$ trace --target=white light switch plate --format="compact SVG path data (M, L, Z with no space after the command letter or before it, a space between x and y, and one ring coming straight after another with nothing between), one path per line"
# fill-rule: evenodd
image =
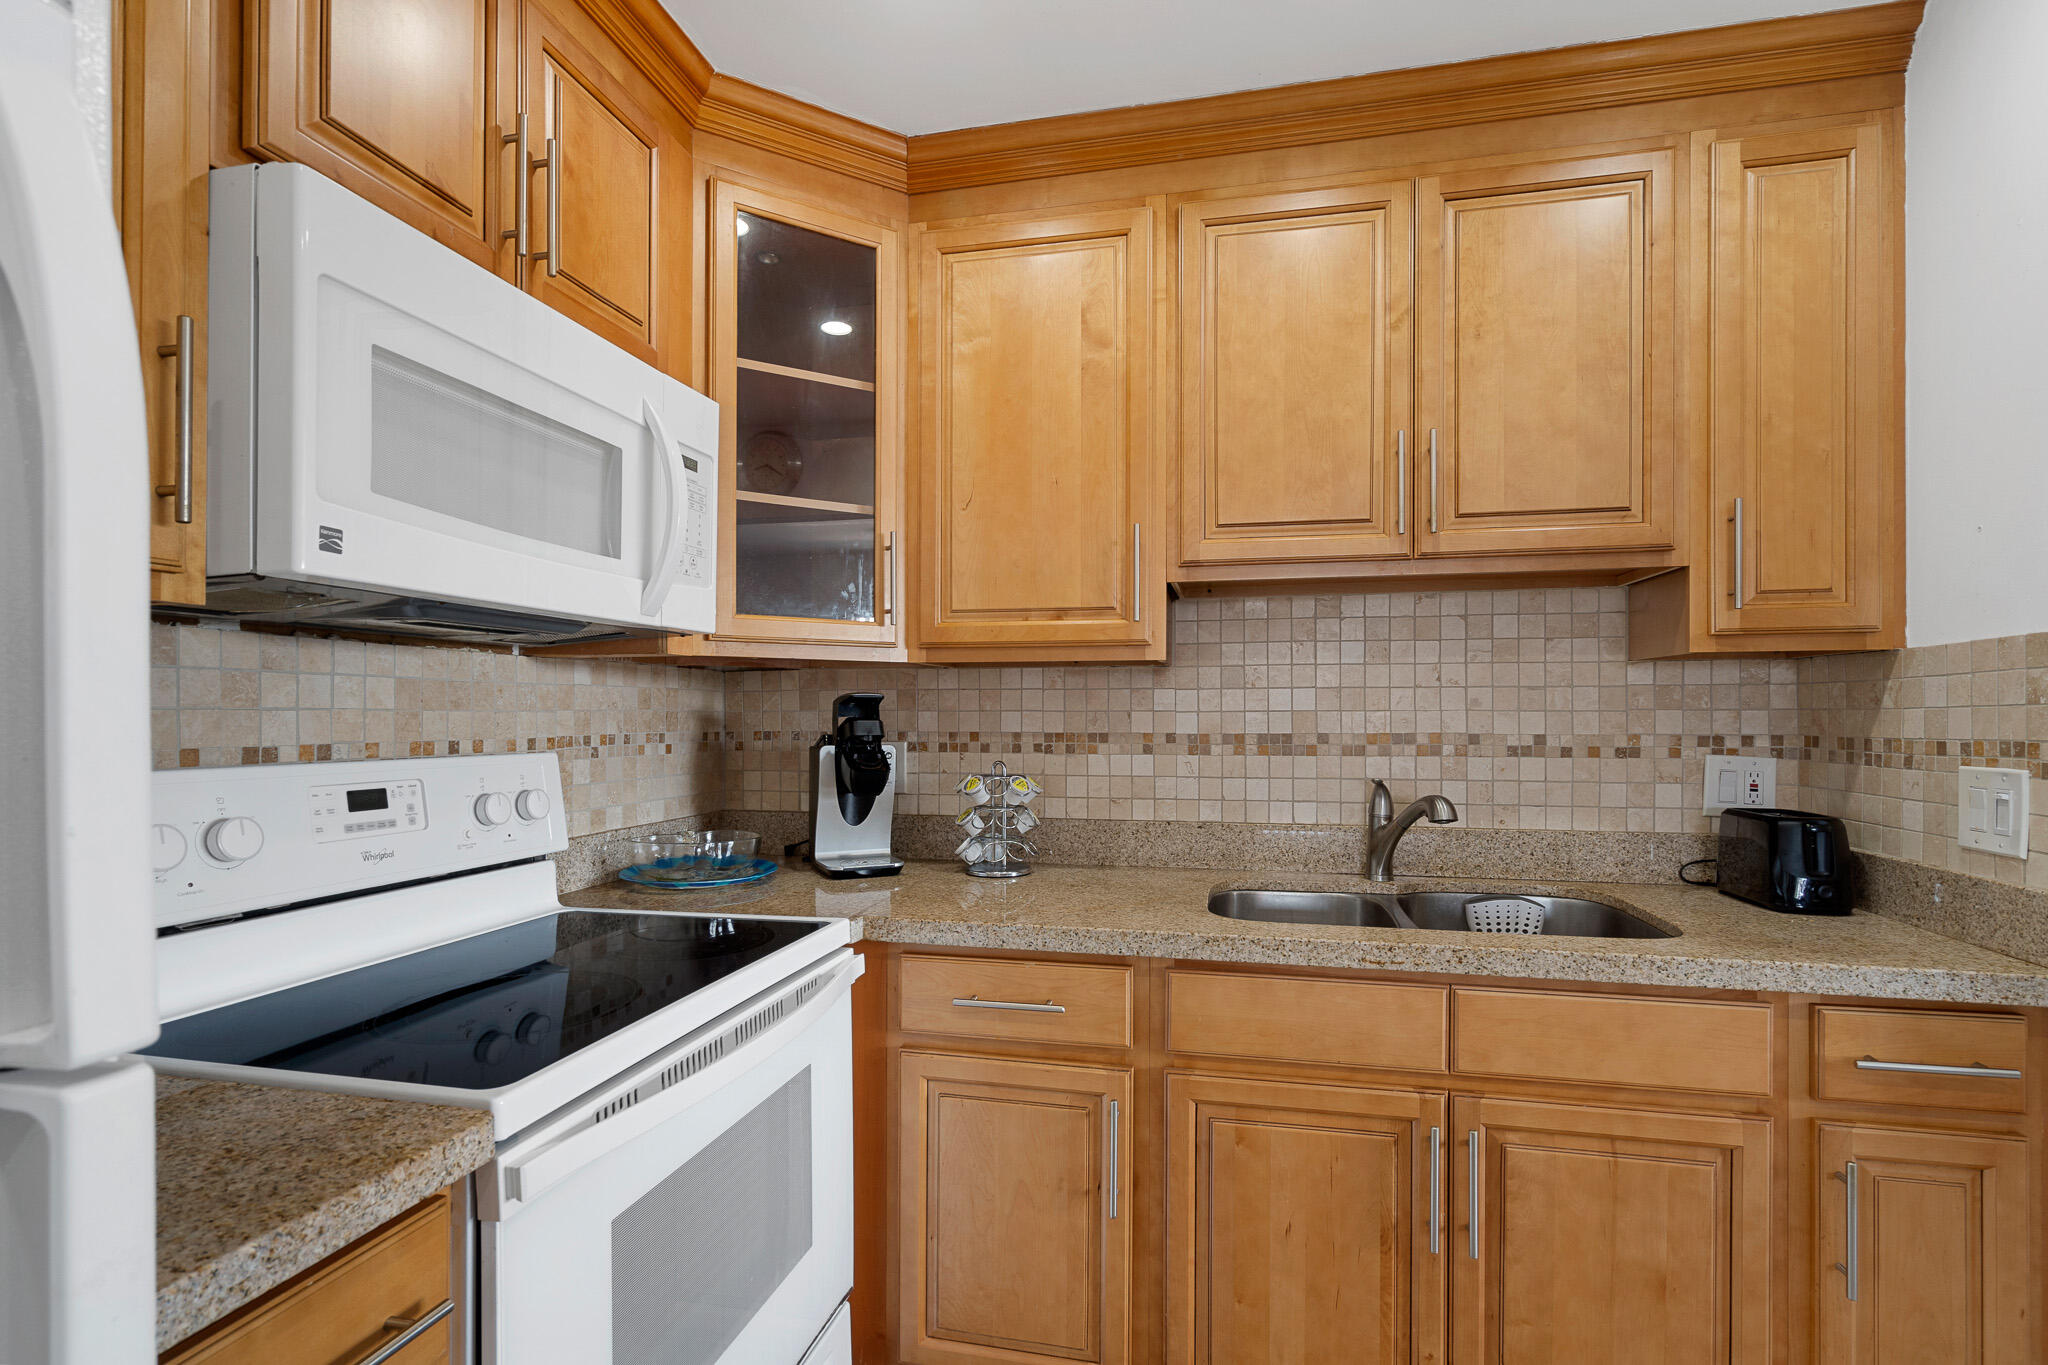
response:
M1728 807L1770 808L1776 805L1775 786L1776 759L1765 757L1710 755L1705 760L1703 811L1709 815L1717 815Z
M1963 766L1958 773L1958 843L1962 848L1979 850L2002 856L2024 858L2028 855L2029 775L2023 770Z

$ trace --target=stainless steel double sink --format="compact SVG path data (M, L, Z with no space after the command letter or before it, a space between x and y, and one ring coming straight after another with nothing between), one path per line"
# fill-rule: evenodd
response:
M1478 896L1510 896L1539 903L1546 910L1543 935L1650 939L1674 937L1675 933L1614 906L1589 900L1499 890L1377 893L1267 889L1234 889L1212 892L1208 907L1211 914L1238 919L1280 923L1464 931L1468 928L1464 906Z

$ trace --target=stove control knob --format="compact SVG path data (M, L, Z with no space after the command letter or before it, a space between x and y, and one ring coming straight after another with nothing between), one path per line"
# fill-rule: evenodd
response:
M474 805L474 813L477 823L486 828L494 827L505 823L511 818L512 810L511 803L504 793L488 792L476 798Z
M202 842L205 852L216 861L232 866L256 857L264 845L264 834L259 822L247 817L228 817L213 821L204 832Z
M182 862L188 852L188 845L184 835L175 827L165 824L155 824L152 832L151 851L153 872L159 874L172 870Z
M513 1041L510 1036L497 1030L487 1030L478 1040L474 1049L475 1060L486 1065L494 1065L503 1061L509 1052Z
M516 1025L515 1036L520 1044L535 1045L545 1041L553 1026L553 1021L549 1015L537 1012L529 1012Z
M551 799L545 791L538 789L525 789L518 793L515 803L517 814L523 821L534 822L545 819L551 811Z

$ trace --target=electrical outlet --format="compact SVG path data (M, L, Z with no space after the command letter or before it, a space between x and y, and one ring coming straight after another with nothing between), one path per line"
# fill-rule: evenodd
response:
M1776 760L1766 757L1711 755L1706 758L1702 809L1709 815L1717 815L1728 807L1770 808L1776 805L1775 783Z
M2001 856L2024 858L2028 855L2029 797L2029 774L2023 770L1997 768L1963 767L1958 772L1958 846L1978 850Z

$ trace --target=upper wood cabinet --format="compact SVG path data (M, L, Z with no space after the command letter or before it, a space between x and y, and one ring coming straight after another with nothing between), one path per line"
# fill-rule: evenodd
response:
M1399 183L1198 201L1180 208L1181 441L1181 559L1183 567L1403 558L1409 554L1406 438L1409 425L1412 183Z
M211 29L205 0L122 0L118 7L116 208L136 318L149 435L147 476L151 489L151 600L196 605L205 601L208 157L207 146Z
M2030 1325L2031 1301L2037 1290L2030 1268L2028 1145L2016 1139L1825 1124L1818 1127L1820 1220L1817 1253L1817 1361L1822 1365L1921 1365L1926 1362L2014 1365L2038 1359L2039 1327Z
M1417 549L1432 555L1665 548L1673 544L1675 362L1674 183L1672 152L1657 151L1523 164L1423 177L1418 183L1416 373L1416 423L1422 448Z
M1632 654L1647 656L1896 648L1903 643L1903 538L1897 164L1895 122L1869 120L1733 138L1695 137L1694 211L1701 282L1694 301L1706 321L1694 333L1705 383L1694 464L1698 506L1689 573L1643 584L1633 590Z
M1154 460L1156 344L1156 205L1056 215L1030 215L920 230L916 238L915 332L920 384L912 472L917 548L915 641L936 661L1050 658L1163 659L1166 644L1161 505Z
M1453 1105L1457 1182L1452 1359L1469 1364L1659 1360L1676 1365L1761 1365L1771 1359L1769 1320L1773 1269L1769 1124L1764 1120L1461 1097Z
M1391 1362L1442 1360L1445 1305L1440 1195L1446 1101L1441 1095L1171 1073L1167 1079L1169 1141L1167 1241L1168 1359L1176 1365L1311 1365L1340 1360Z
M251 0L244 9L242 121L243 146L259 156L305 163L490 269L499 259L493 188L498 118L492 54L499 0L354 0L342 5L313 0Z
M898 1069L900 1241L898 1359L913 1365L1064 1360L1119 1365L1130 1358L1131 1202L1128 1190L1131 1074L1128 1070L904 1052Z
M510 196L515 242L524 244L519 273L528 292L624 348L675 373L688 372L689 157L686 124L648 78L569 0L520 0L518 127L514 133L514 165L521 146L527 156Z

